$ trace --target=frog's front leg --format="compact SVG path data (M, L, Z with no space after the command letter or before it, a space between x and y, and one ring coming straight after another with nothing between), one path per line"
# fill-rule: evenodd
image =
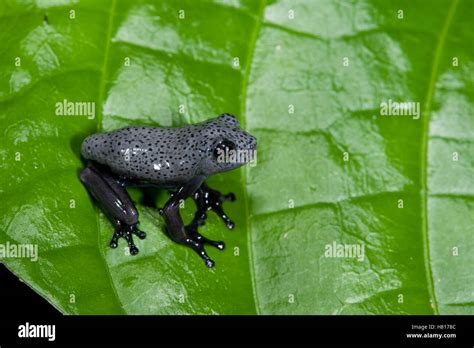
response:
M227 216L223 210L222 206L223 202L228 201L235 201L235 195L231 193L225 195L216 190L212 189L204 183L196 191L193 196L197 207L197 210L192 223L196 228L199 226L204 225L207 217L206 211L212 210L223 220L226 225L228 229L233 229L235 225L233 221Z
M102 210L116 227L110 243L111 248L116 248L118 245L118 240L121 236L127 241L131 255L135 255L139 252L138 248L134 244L132 235L134 234L141 239L146 238L146 233L138 229L138 213L134 204L124 187L113 177L106 170L92 164L89 164L80 174L80 179L94 198L99 204Z
M203 177L197 177L178 188L177 192L172 195L160 212L164 217L170 237L176 242L191 247L205 262L206 266L210 268L214 266L214 261L210 259L204 249L204 245L207 244L214 246L220 250L224 250L224 243L220 241L215 241L208 239L197 232L197 228L192 224L185 227L183 221L180 215L179 206L181 201L193 195L203 182L205 178Z

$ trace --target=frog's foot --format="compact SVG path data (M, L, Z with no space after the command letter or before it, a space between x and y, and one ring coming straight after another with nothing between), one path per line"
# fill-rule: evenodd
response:
M211 240L199 234L197 230L202 223L202 215L206 211L201 209L201 211L197 213L196 217L190 225L185 226L181 217L180 212L179 203L189 197L194 196L194 193L201 187L205 177L201 176L196 176L188 182L179 187L172 197L168 200L163 208L159 210L165 221L167 232L171 238L176 242L187 246L193 249L204 261L208 268L214 267L214 261L209 258L204 248L204 244L210 244L222 251L225 243Z
M225 243L223 241L219 241L211 240L205 237L196 231L198 226L193 223L185 227L186 232L189 238L199 243L203 244L207 244L213 246L222 251L225 247Z
M235 225L233 221L225 214L222 207L222 203L226 201L235 201L236 197L233 193L231 193L224 195L218 191L210 188L204 183L196 191L193 196L197 206L197 210L195 216L193 220L192 225L197 225L201 226L205 224L205 221L207 217L206 213L208 210L212 210L223 220L226 225L228 229L233 229Z
M110 243L110 248L117 248L118 244L118 239L122 237L125 239L129 247L130 255L134 255L138 254L139 250L134 243L132 235L134 234L140 239L144 239L146 236L146 232L142 231L137 228L137 224L130 225L124 224L117 220L116 228Z
M192 249L201 257L208 268L214 267L214 262L209 256L204 249L204 244L208 244L213 246L220 250L224 250L225 244L221 242L210 240L203 236L199 234L194 236L190 235L186 240L184 244Z
M187 237L184 244L190 247L203 259L205 263L208 268L212 268L214 265L214 261L211 259L209 257L205 251L204 246L207 244L213 246L221 251L224 250L225 246L224 242L220 241L211 240L205 237L197 232L198 225L193 223L185 227Z

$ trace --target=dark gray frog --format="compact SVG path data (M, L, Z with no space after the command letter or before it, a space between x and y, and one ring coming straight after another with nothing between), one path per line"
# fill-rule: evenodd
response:
M208 209L216 212L230 229L234 228L234 224L221 208L224 201L235 201L235 195L231 193L224 195L206 185L205 181L209 176L237 168L254 159L257 144L256 138L241 129L235 115L223 114L216 118L197 124L174 128L131 126L111 132L94 134L84 140L81 151L88 164L80 175L80 179L116 228L109 246L116 249L120 236L126 240L133 256L139 252L133 241L133 234L144 240L146 233L138 229L139 222L137 209L126 190L125 186L157 187L175 190L160 212L166 221L168 234L176 242L190 247L199 254L209 268L215 264L208 256L204 249L205 244L212 245L220 250L224 250L224 242L207 239L198 232L198 227L204 225ZM197 210L191 223L185 226L179 212L179 203L189 197L193 197L196 203Z

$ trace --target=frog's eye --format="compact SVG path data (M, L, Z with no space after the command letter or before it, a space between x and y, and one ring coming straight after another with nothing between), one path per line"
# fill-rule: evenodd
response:
M224 155L224 156L230 151L236 150L235 149L236 147L234 143L230 141L226 140L225 140L221 142L215 147L213 154L215 159L218 159L219 157Z

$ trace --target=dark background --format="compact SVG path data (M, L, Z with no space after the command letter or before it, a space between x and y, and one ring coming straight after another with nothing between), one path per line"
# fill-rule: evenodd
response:
M32 289L22 282L2 264L0 264L0 303L2 315L7 315L11 317L53 317L61 314L50 304L44 299L33 291Z
M0 345L9 346L19 344L23 346L35 346L39 343L46 344L86 345L92 342L107 345L126 344L130 346L139 345L142 341L158 343L169 342L173 344L185 343L191 346L198 342L207 344L246 343L272 344L277 342L290 346L319 343L343 344L354 347L362 343L369 344L391 343L387 346L424 346L428 347L473 346L474 316L252 316L106 316L63 316L50 304L10 272L4 265L0 264ZM456 324L457 339L437 341L433 339L413 340L405 338L412 324L427 324L425 323ZM57 342L51 342L41 339L21 339L17 337L19 325L28 322L57 324ZM142 338L138 341L137 334Z

